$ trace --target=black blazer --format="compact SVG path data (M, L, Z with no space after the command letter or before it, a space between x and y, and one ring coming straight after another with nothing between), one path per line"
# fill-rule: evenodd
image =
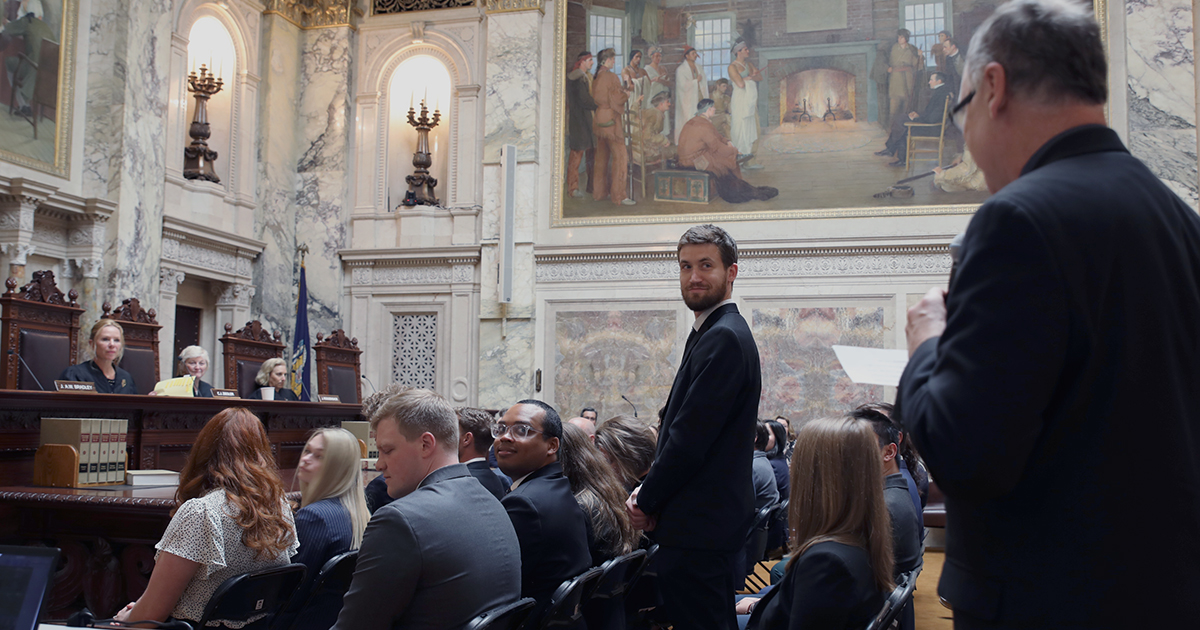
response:
M939 592L954 607L956 628L1078 625L1084 627L1190 626L1195 623L1193 603L1200 588L1200 413L1194 394L1200 375L1200 219L1103 126L1089 125L1066 131L1035 152L1019 177L978 209L967 230L956 275L949 288L947 328L941 338L926 341L912 355L898 388L897 411L946 498L948 542Z
M286 388L275 388L275 401L300 401L292 389ZM248 399L262 399L262 387L261 387L254 390L251 394L246 397Z
M297 555L292 557L291 562L304 564L307 568L302 592L306 593L326 562L335 556L350 550L353 539L351 515L337 498L328 498L308 505L294 513L297 539L300 545ZM331 596L327 595L317 600L310 599L303 603L303 611L296 630L327 630L328 625L321 627L320 623L336 618L342 606L342 595L338 594ZM301 606L289 606L288 617L294 619Z
M685 349L668 401L658 440L656 459L640 489L637 501L642 511L659 519L653 534L658 544L681 548L735 552L742 548L753 515L752 456L761 384L759 355L749 327L733 303L714 310L705 321L691 345Z
M755 630L829 630L865 628L880 611L886 595L877 588L868 553L862 548L831 541L818 543L807 549L788 569L774 596L766 604Z
M587 543L585 517L574 497L568 481L563 475L561 464L554 462L532 473L514 490L505 496L501 501L511 520L520 544L522 587L522 597L531 597L538 601L532 619L547 607L554 591L561 583L582 573L592 565Z
M89 382L94 382L96 393L134 395L138 394L132 375L127 371L118 366L114 366L115 376L112 386L104 375L102 371L91 359L82 363L68 367L60 375L58 380Z
M491 469L486 460L468 462L466 466L471 475L479 481L483 487L499 500L503 498L507 493L508 489L499 478Z
M213 390L211 385L201 380L198 380L195 387L194 396L197 397L214 397Z

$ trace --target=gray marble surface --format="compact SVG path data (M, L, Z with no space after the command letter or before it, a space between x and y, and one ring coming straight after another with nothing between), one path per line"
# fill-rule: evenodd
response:
M518 150L518 161L537 160L538 110L539 78L541 63L540 12L524 12L493 14L488 17L486 106L484 148L484 162L489 163L499 161L501 145L514 143Z
M534 390L533 353L533 323L527 319L509 319L504 326L506 336L501 336L502 324L500 320L484 320L479 323L480 353L478 406L487 409L504 409L519 400L539 396ZM551 375L543 374L543 383Z

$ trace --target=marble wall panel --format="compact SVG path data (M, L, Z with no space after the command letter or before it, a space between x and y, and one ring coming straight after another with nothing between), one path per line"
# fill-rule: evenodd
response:
M883 386L859 385L852 382L841 367L831 346L835 344L884 348L884 309L880 307L833 307L829 308L757 308L752 311L751 326L759 351L762 370L762 393L759 411L760 417L786 416L797 427L808 420L840 415L862 403L883 400Z
M1195 208L1199 200L1197 164L1197 122L1195 46L1193 23L1195 7L1187 0L1127 0L1125 4L1127 53L1129 138L1131 152L1141 159L1181 197Z
M529 161L537 159L539 77L541 65L541 13L534 11L519 12L488 15L485 116L484 163L493 163L499 160L501 145L512 143L518 147L518 161Z
M503 325L500 320L485 320L479 322L480 357L479 366L478 407L486 409L504 409L521 399L541 397L535 390L533 360L534 330L532 321L527 319L510 319Z
M640 418L656 418L656 412L665 404L674 379L678 360L677 343L677 313L673 310L605 310L607 311L557 312L554 321L554 402L564 418L572 417L585 407L595 408L601 419L631 412L632 408L621 396L626 396L638 408Z

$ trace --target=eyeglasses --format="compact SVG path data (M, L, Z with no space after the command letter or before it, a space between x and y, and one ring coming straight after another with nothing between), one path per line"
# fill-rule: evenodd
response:
M955 127L962 131L965 119L965 108L972 100L976 94L976 90L973 90L952 108L950 115L953 123Z
M506 434L511 433L514 439L526 439L532 433L543 434L543 432L535 429L529 425L520 423L509 426L499 422L491 425L491 433L494 439L499 439L505 436Z

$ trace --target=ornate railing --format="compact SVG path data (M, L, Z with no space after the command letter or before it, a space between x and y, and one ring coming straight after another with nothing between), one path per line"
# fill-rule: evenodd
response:
M401 13L406 12L475 6L477 0L373 0L373 14L376 15Z

